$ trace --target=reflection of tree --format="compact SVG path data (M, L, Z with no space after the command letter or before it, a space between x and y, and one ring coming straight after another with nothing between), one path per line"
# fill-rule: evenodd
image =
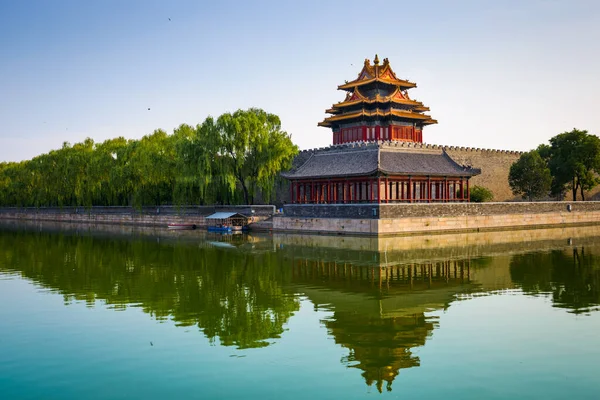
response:
M420 366L420 359L412 354L411 349L425 344L426 339L430 336L437 323L426 318L423 313L409 316L390 318L375 318L347 312L343 313L336 312L333 318L324 322L337 343L349 349L350 353L345 361L352 367L362 369L362 375L369 386L374 383L380 393L385 381L388 392L392 390L391 386L400 369Z
M87 236L25 232L0 232L0 269L13 270L42 285L57 290L67 299L85 300L91 305L99 299L116 308L123 308L130 304L136 304L159 319L170 317L180 325L198 325L211 340L219 339L221 344L237 346L241 348L267 346L266 340L278 337L283 331L283 325L299 307L298 299L282 291L281 282L288 280L287 271L281 268L275 253L256 254L250 255L237 252L226 252L210 247L201 248L183 243L160 244L147 240L116 240Z
M600 257L591 254L590 249L581 247L566 251L557 250L546 253L532 253L514 256L511 261L510 270L512 280L521 286L524 291L531 294L546 293L551 293L556 307L566 308L575 313L587 312L590 308L600 304Z

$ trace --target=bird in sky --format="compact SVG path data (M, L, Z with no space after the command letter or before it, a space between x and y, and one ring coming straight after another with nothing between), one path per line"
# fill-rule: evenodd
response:
M146 109L149 110L151 110L151 108Z

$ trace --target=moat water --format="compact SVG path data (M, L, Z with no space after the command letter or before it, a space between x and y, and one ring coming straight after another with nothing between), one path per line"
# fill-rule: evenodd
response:
M212 399L359 399L363 398L476 399L597 399L600 391L600 227L518 234L507 233L436 236L420 239L375 239L299 236L219 236L197 231L176 232L100 226L0 223L0 397L7 399Z

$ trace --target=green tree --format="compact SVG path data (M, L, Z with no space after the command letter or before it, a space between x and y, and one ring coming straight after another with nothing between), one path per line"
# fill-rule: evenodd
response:
M487 202L492 200L493 198L493 193L488 189L484 187L475 185L471 188L470 189L470 201L473 202Z
M228 113L222 115L218 118L215 128L221 140L214 141L220 145L220 149L216 153L221 159L220 166L228 176L232 176L242 189L245 203L252 204L256 188L262 191L265 199L270 199L276 176L281 170L289 168L294 157L298 151L297 146L292 143L290 135L281 130L280 118L261 109L252 108L248 110L239 110L232 114Z
M532 151L522 154L518 161L511 165L508 180L510 186L514 195L520 195L525 199L531 201L535 198L539 198L547 195L551 187L552 177L546 162L535 149Z
M588 134L585 130L572 129L574 130L560 134L550 139L549 159L548 165L554 181L555 191L561 188L571 188L574 202L576 201L578 189L580 191L581 199L585 200L584 192L589 190L596 186L599 182L597 175L600 171L600 140L597 136Z
M259 109L250 109L245 111L239 110L232 114L224 114L216 120L210 117L198 126L181 125L171 134L159 129L139 140L127 140L121 137L97 144L90 138L73 145L65 141L61 148L19 163L0 163L0 204L6 206L69 206L150 205L194 203L198 204L219 203L223 204L252 203L258 193L264 201L269 201L279 172L289 167L298 150L287 133L282 131L279 117Z

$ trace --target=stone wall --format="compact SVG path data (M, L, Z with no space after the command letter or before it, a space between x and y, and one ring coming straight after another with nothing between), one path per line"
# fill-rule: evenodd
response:
M569 204L572 211L600 211L600 202L491 202L489 203L407 203L385 204L370 203L360 204L289 204L284 206L284 212L287 217L345 218L382 219L391 218L428 217L479 216L484 215L531 214L565 211Z
M435 204L398 204L368 205L370 209L376 208L378 217L324 217L328 206L315 207L309 205L305 210L311 209L319 212L318 216L300 215L299 209L306 206L297 205L285 206L284 216L273 218L273 230L341 234L376 235L386 235L451 232L535 228L556 226L594 224L600 223L600 202L547 202L525 203L513 202L511 203L457 203ZM295 214L291 216L288 210L296 210ZM354 209L346 205L346 212ZM337 210L341 206L330 206ZM338 215L336 210L332 215Z
M525 217L531 215L558 212L568 212L566 208L570 207L572 213L585 213L595 211L600 211L600 202L593 202L504 202L482 203L449 203L383 204L379 205L379 219L398 218L431 217L450 217L467 216L472 217L497 215L502 216L512 214L516 214Z
M144 207L140 209L129 207L92 207L87 209L82 207L73 207L55 208L51 207L33 208L0 208L0 219L48 221L92 223L123 224L150 226L165 226L171 223L179 223L194 224L198 226L206 226L205 217L215 212L224 211L237 212L250 217L251 222L262 221L272 216L275 212L275 207L271 205L263 205L261 206L186 206L178 207L174 206Z
M477 185L485 187L492 191L494 195L493 201L509 201L517 198L513 195L508 183L508 176L511 165L519 159L521 152L511 151L468 148L460 147L446 146L444 148L449 156L459 164L466 165L481 169L481 174L472 178L470 182L471 186Z
M367 219L372 218L376 218L379 214L379 204L288 204L284 206L284 212L286 216L297 217L310 217L333 218L363 218Z

